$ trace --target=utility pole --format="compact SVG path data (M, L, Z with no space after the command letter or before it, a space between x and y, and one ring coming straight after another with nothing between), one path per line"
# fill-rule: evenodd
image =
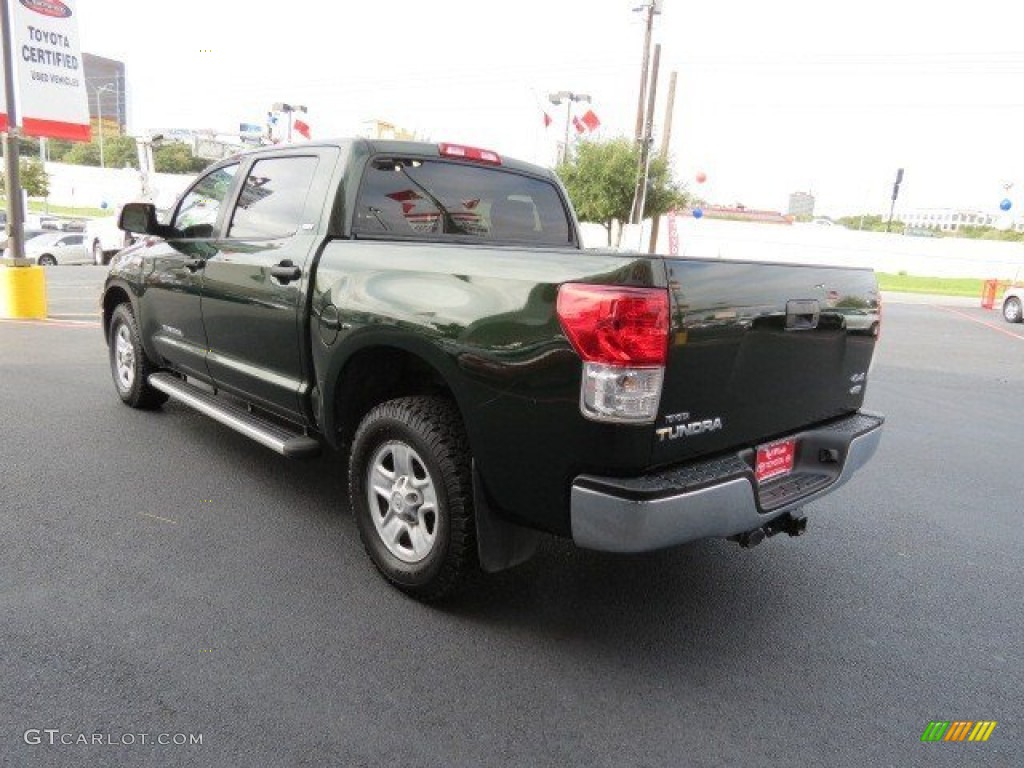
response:
M670 76L669 88L660 153L660 157L667 162L668 158L670 137L671 135L677 77L677 72L673 71ZM652 254L656 252L659 230L660 216L653 219L649 251Z
M654 16L662 11L662 3L658 0L647 0L644 4L632 10L646 14L644 21L643 50L643 62L640 68L640 95L637 101L637 127L634 135L637 141L643 139L644 98L647 94L647 70L650 64L650 38L651 32L654 28Z
M661 45L656 44L651 70L651 78L649 97L643 136L641 140L637 185L635 191L632 223L642 224L644 210L646 199L646 191L650 159L650 151L652 140L654 111L656 96Z

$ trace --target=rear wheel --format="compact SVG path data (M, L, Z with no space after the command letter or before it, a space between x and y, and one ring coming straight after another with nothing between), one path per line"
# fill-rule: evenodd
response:
M57 262L55 258L52 254L42 254L38 259L38 264L42 266L56 266Z
M1020 299L1016 297L1010 297L1005 300L1003 307L1003 316L1006 321L1012 323L1018 323L1022 322L1022 303Z
M106 264L103 248L100 242L98 240L92 244L92 251L94 264L98 266L102 266Z
M142 346L137 324L130 306L125 302L115 308L111 320L108 340L111 370L116 390L122 401L133 408L148 409L156 408L167 400L167 395L151 387L148 382L148 376L157 370L156 366L148 359Z
M451 401L436 397L409 397L389 401L373 409L362 422L353 441L349 469L351 504L365 549L380 572L396 587L421 600L437 600L452 594L477 565L469 449L457 409Z

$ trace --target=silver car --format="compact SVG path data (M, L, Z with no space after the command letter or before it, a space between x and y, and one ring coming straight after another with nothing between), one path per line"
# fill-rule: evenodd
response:
M39 235L30 239L25 242L25 257L43 266L52 266L60 264L92 264L92 256L84 244L84 234L57 231Z
M1024 306L1024 286L1014 286L1007 289L1004 293L1002 311L1004 319L1008 322L1013 323L1019 323L1024 321L1024 312L1021 311Z

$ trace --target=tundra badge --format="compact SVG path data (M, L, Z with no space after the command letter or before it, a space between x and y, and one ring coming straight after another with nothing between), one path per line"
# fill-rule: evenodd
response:
M683 437L688 437L717 431L723 429L723 422L720 416L709 419L699 420L670 427L665 427L654 430L659 437L659 441L670 440L674 440Z

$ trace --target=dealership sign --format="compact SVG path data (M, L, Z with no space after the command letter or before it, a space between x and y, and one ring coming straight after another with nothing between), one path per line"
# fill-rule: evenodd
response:
M16 89L19 95L22 132L27 135L89 142L91 136L87 94L75 10L75 0L0 0L8 3L12 11L12 49L14 61ZM0 118L0 129L6 130L8 122L6 103L0 103L4 111Z

